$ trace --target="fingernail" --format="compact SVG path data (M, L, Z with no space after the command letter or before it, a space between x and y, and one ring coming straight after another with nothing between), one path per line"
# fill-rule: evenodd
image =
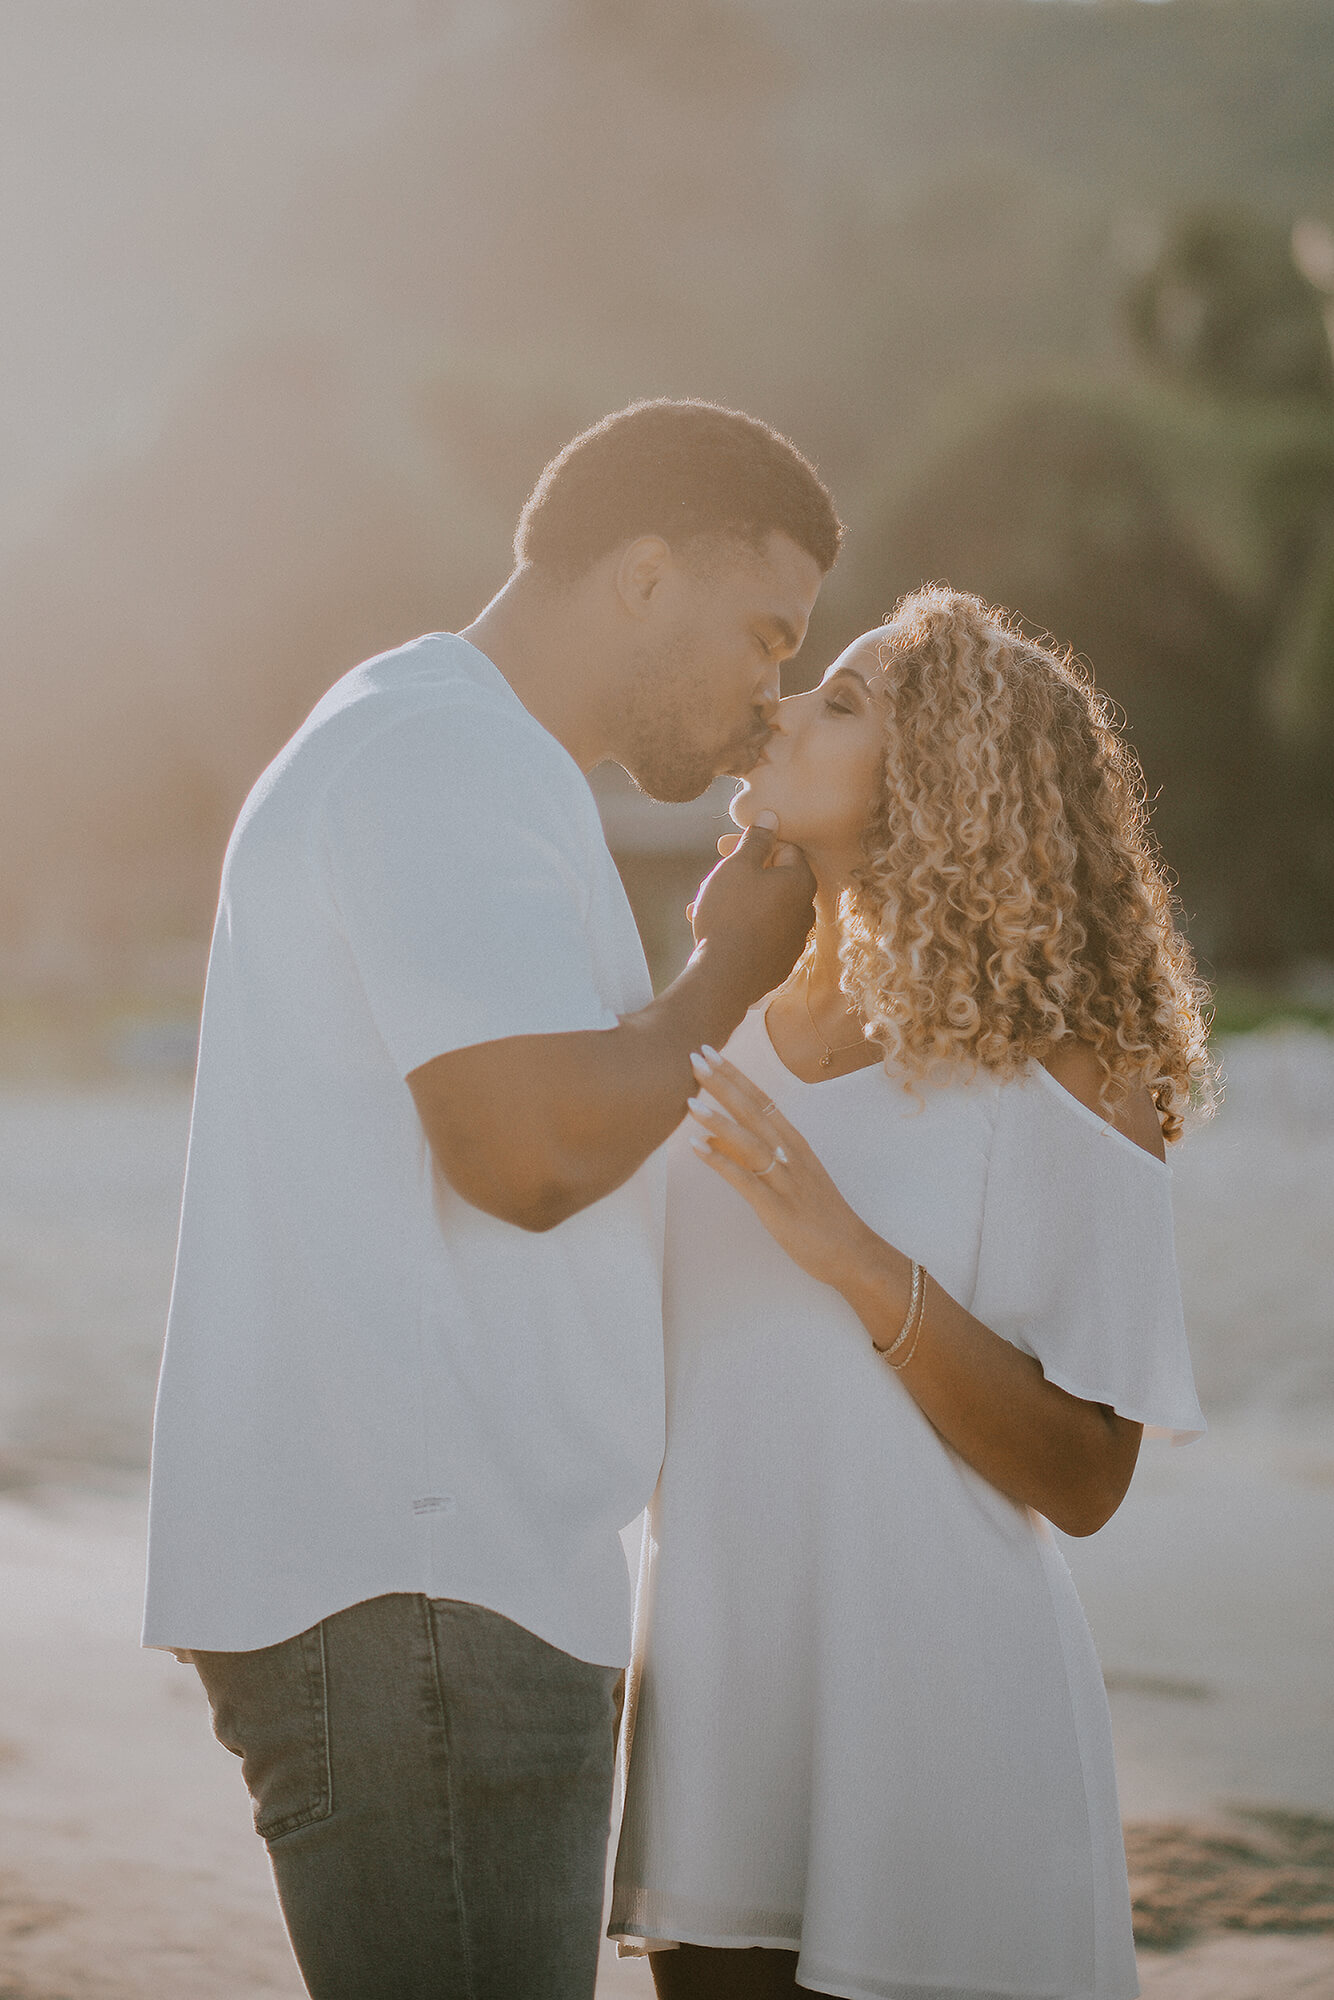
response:
M703 1045L702 1053L707 1062L711 1065L720 1063L722 1059L717 1050L708 1045Z
M700 1157L707 1160L710 1156L711 1149L708 1139L701 1137L692 1137L689 1142L691 1148Z
M692 1114L699 1115L703 1105L703 1095L699 1093L687 1099L687 1108Z
M710 1072L708 1063L700 1052L693 1052L689 1058L691 1067L697 1079L702 1082L707 1080Z
M777 814L771 810L764 810L754 816L751 824L773 831L777 831L779 823Z

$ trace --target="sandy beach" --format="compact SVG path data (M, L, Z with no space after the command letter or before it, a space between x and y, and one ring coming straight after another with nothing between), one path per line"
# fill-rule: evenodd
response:
M181 1083L140 1078L75 1089L6 1087L0 1094L0 1597L0 2000L224 2000L301 1995L234 1760L213 1742L194 1673L137 1645L148 1419L170 1264L189 1100ZM1228 1049L1229 1099L1216 1125L1188 1139L1174 1161L1183 1283L1210 1437L1185 1451L1146 1445L1129 1499L1099 1537L1066 1547L1109 1682L1132 1867L1145 1935L1175 1948L1143 1950L1143 1992L1157 2000L1329 2000L1334 1991L1334 1252L1327 1191L1334 1182L1334 1041L1298 1030L1252 1037ZM650 1994L646 1969L606 1953L599 2000Z

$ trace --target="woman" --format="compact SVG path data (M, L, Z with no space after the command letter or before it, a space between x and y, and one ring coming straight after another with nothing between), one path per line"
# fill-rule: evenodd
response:
M1145 832L1142 784L1102 702L1079 672L974 598L933 587L847 650L816 690L782 702L774 737L732 808L741 826L767 811L808 857L819 885L814 939L789 981L749 1014L721 1057L702 1051L691 1119L671 1143L668 1263L669 1446L647 1534L628 1789L610 1930L647 1941L660 1997L826 1993L873 2000L1126 2000L1138 1991L1106 1705L1096 1656L1048 1521L1077 1536L1097 1531L1125 1495L1145 1424L1186 1439L1203 1431L1182 1328L1163 1143L1210 1088L1201 992Z

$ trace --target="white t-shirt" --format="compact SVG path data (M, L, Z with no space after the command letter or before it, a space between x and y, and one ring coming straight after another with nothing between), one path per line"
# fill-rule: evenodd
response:
M649 1499L662 1453L661 1257L664 1164L652 1158L620 1189L547 1233L529 1233L473 1209L435 1175L405 1075L442 1052L514 1036L607 1028L652 998L639 938L586 781L563 747L528 713L494 665L462 638L437 633L365 663L337 682L251 791L228 846L207 983L176 1271L155 1423L145 1644L241 1651L273 1644L359 1600L398 1591L469 1600L499 1612L578 1658L620 1665L629 1649L629 1584L618 1531Z

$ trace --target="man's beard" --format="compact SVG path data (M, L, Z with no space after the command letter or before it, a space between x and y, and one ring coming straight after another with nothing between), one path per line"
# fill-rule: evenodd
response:
M709 686L708 670L693 664L683 648L640 660L628 692L626 725L618 758L640 792L661 803L685 803L702 796L716 777L725 773L743 775L752 768L769 733L755 718L733 739L709 748L693 736L691 724L705 702Z
M678 742L659 739L627 746L624 757L624 766L637 789L653 800L664 803L685 803L698 798L707 790L717 773L713 759Z

